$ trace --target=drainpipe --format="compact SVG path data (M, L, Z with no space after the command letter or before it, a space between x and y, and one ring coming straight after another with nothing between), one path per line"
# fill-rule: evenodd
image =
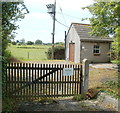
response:
M81 59L82 54L81 56L82 48L82 44L80 40L80 63L82 63L82 57Z
M109 58L109 62L111 62L111 51L112 53L111 46L111 41L109 44L110 55Z
M65 61L66 59L66 39L67 35L66 34L66 30L65 33Z

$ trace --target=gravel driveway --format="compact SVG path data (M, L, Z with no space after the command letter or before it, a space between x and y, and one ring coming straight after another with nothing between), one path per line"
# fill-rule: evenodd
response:
M118 68L117 64L109 63L97 63L95 64L88 64L92 67L97 68L103 68L116 69Z

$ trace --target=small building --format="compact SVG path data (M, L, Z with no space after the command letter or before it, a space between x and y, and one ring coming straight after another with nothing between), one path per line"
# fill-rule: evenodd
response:
M89 33L90 31L89 27L91 26L88 24L72 23L68 31L66 38L66 45L65 43L66 49L66 60L67 60L77 63L81 62L84 58L88 59L89 61L89 62L93 63L97 63L97 62L101 63L105 63L110 62L110 58L111 44L112 40L113 42L112 38L107 38L91 36Z

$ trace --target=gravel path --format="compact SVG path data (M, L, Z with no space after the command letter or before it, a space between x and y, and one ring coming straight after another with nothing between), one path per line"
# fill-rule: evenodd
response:
M25 111L29 112L34 111L86 111L91 110L95 111L93 110L97 111L95 110L101 111L105 111L100 108L95 106L93 106L93 104L86 101L87 102L81 102L75 101L71 99L65 99L63 100L58 100L54 103L48 104L50 103L43 103L45 104L38 102L24 103L19 107L18 111L21 112ZM89 105L87 104L85 103L89 103Z
M109 63L98 63L94 64L88 64L92 67L97 68L104 68L113 69L117 69L118 68L117 64Z
M35 111L34 112L38 111L36 112L45 111L105 111L103 112L108 111L117 111L118 109L118 105L117 107L118 103L116 103L119 101L103 93L101 93L97 99L91 100L76 101L71 98L72 97L62 99L58 99L56 100L52 103L44 102L45 103L37 102L28 102L24 103L21 105L20 106L17 111L22 113L22 112L26 111L27 112ZM113 101L114 99L114 103Z

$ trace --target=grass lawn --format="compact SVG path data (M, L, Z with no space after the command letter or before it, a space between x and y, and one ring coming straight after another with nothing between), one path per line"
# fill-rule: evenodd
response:
M120 61L118 60L112 60L111 62L116 64L120 64Z
M44 45L20 45L22 46L16 45L10 45L8 48L9 51L10 49L12 56L13 56L22 61L34 61L47 60L47 56L46 56L45 52L47 52L48 48L52 46Z

